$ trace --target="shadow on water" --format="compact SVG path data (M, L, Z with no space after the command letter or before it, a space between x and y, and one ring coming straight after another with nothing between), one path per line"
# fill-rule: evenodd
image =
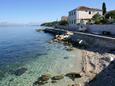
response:
M90 82L85 85L86 86L115 86L115 60L111 62L108 67L107 67L98 74L97 74L95 78L90 81Z

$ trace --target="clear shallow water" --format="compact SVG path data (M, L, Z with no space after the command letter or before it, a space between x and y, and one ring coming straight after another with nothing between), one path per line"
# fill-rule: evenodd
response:
M53 44L48 44L48 41L53 37L49 34L48 34L41 32L37 32L34 30L40 27L32 26L21 26L19 27L0 27L0 73L4 74L4 78L3 75L0 80L0 86L33 86L33 84L37 79L40 75L45 74L53 74L51 75L63 74L74 71L76 71L75 65L76 61L76 53L75 55L72 53L65 50L65 46L62 44L57 43ZM59 82L56 83L58 84L53 84L49 83L44 86L66 86L71 82L72 82L71 80L67 78L67 80L65 77L65 79ZM16 75L10 73L11 70L15 70L23 67L27 68L27 70L24 74L20 76L16 76ZM64 59L64 57L68 57L68 59Z
M36 56L38 56L42 55L47 54L47 50L46 45L47 47L47 42L50 38L51 40L51 35L42 33L38 33L34 30L37 28L39 28L34 26L29 27L25 26L26 27L22 26L24 27L19 26L21 27L0 27L0 69L5 68L5 69L9 66L13 64L13 65L16 64L17 66L21 64L22 65L26 63L32 59L36 58Z

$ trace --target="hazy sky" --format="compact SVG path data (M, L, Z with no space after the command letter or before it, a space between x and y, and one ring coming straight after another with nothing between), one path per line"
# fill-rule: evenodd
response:
M25 23L36 22L40 23L42 22L56 20L60 18L60 17L64 15L68 15L68 11L69 11L79 6L86 6L98 8L101 8L102 4L102 2L106 2L107 8L109 10L115 9L115 0L0 0L0 22L4 22L19 23Z

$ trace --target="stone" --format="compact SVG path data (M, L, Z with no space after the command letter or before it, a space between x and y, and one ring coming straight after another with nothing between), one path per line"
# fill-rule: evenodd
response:
M11 82L15 79L13 78L12 78L8 81Z
M81 86L81 84L74 84L71 86Z
M47 43L52 44L53 42L53 40L51 40Z
M64 57L64 59L68 59L70 57Z
M47 81L50 79L50 75L42 75L42 76L38 78L39 79L32 84L35 85L43 85L49 82Z
M108 62L110 62L114 60L113 58L108 56L107 58L107 56L104 58L101 59L104 60Z
M64 78L64 76L62 75L57 75L59 76L55 76L50 79L54 80L60 80Z
M43 81L48 81L49 80L49 76L47 75L43 75L39 78Z
M52 80L51 83L57 83L57 81L56 80Z
M34 85L43 85L49 83L46 81L37 81L32 84Z
M68 77L74 81L76 78L81 78L82 76L80 74L76 73L72 72L74 73L68 73L64 76Z
M72 51L74 49L71 47L66 47L67 52L68 51Z
M75 33L68 31L65 33L68 35L73 35Z
M14 71L14 73L16 76L20 76L26 72L27 70L27 68L19 68L21 69L16 69L18 70Z

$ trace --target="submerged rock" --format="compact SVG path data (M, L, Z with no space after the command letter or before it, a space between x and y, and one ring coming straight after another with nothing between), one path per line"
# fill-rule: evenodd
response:
M45 81L35 81L33 84L33 86L37 85L37 86L41 85L40 86L45 84L49 82Z
M50 79L54 80L60 80L64 78L64 76L62 75L57 75L59 76L55 76Z
M50 81L53 83L57 83L57 81L55 80Z
M50 75L42 75L42 76L38 78L39 79L32 84L35 85L43 85L49 82L47 81L50 79Z
M70 57L64 57L64 59L68 59Z
M27 70L27 68L19 68L21 69L16 69L18 70L14 71L14 73L16 76L20 76L26 72Z
M82 76L80 74L76 73L68 73L64 76L66 76L73 80L74 82L75 78L81 78Z
M39 79L43 81L48 81L50 77L47 75L42 75Z
M68 51L72 51L74 49L71 47L66 47L67 52Z

